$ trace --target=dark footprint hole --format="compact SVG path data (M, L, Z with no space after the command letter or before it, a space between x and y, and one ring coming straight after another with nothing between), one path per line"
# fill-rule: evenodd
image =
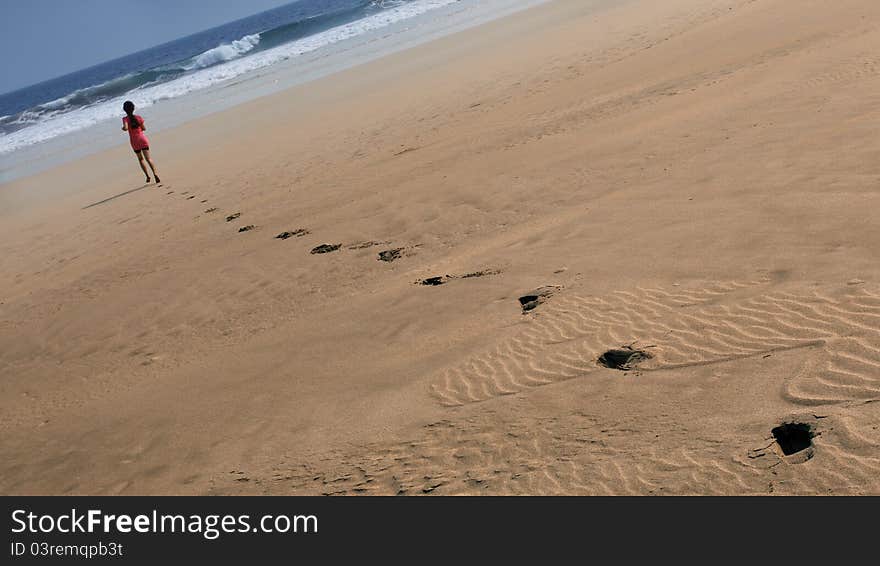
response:
M314 248L309 252L312 254L323 254L333 252L338 250L341 248L341 244L323 244Z
M523 315L533 310L543 303L558 291L560 290L560 286L545 286L534 290L522 296L518 299L520 305L522 309Z
M383 251L378 254L378 260L386 262L392 262L402 257L402 254L404 250L403 248L397 248L395 249L387 250Z
M293 237L300 237L309 234L309 231L305 229L299 229L292 231L286 231L279 234L274 238L279 239L285 240Z
M519 302L524 312L527 312L536 308L539 304L541 297L537 295L525 295L519 298Z
M240 217L242 213L238 212L237 212L226 217L226 221L229 222L230 222Z
M784 423L776 427L771 431L778 444L786 456L798 453L812 446L812 439L814 435L810 425L802 423Z
M188 198L185 200L190 200L195 198L194 194L193 196L186 197Z
M247 226L240 227L238 231L239 233L246 232L256 229L254 225L247 225Z
M446 278L442 276L438 276L436 277L432 277L421 280L419 284L427 286L437 286L442 285L446 283Z
M639 350L626 348L622 349L614 349L604 352L598 359L598 363L603 366L612 369L627 371L639 363L652 357L649 353Z

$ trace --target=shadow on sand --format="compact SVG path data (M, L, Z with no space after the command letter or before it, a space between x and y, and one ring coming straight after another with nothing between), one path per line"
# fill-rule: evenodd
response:
M155 185L149 184L144 184L143 186L129 190L107 198L97 202L93 203L82 208L84 210L109 202L116 199L130 194L150 187Z

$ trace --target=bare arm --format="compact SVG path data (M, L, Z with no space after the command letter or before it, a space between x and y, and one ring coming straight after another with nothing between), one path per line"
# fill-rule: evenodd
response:
M122 131L126 131L128 130L128 126L126 121L123 118L123 122Z

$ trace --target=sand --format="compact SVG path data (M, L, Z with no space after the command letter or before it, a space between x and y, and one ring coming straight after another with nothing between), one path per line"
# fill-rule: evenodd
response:
M635 0L627 2L555 2L150 136L164 184L141 187L140 171L125 145L0 188L0 494L880 494L880 224L880 143L875 132L880 113L880 4L866 0ZM597 362L608 349L644 351L618 370ZM799 423L792 434L778 442L771 431L785 423ZM309 253L322 244L341 247L328 253Z

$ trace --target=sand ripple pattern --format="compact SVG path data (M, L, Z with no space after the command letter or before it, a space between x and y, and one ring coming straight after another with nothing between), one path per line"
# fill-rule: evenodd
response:
M579 410L553 416L532 413L527 403L517 403L516 412L496 411L488 406L479 412L430 423L409 442L369 444L356 451L329 455L306 464L278 465L273 472L244 485L227 479L225 493L371 495L637 495L690 494L718 495L749 494L880 494L880 441L876 429L880 403L863 402L833 410L818 418L806 412L800 417L816 427L815 454L807 463L782 456L768 432L713 438L692 422L682 422L675 414L641 415L611 419ZM663 442L657 441L658 432L662 432Z
M639 371L672 370L731 361L788 350L810 349L810 361L803 370L786 381L782 395L792 402L805 405L821 405L857 400L880 399L880 294L861 285L830 291L813 290L806 295L771 289L768 282L719 282L696 288L638 288L601 297L562 295L553 298L534 314L525 329L444 372L431 383L431 391L443 406L458 406L521 392L527 389L586 376L596 371L612 371L599 367L595 361L605 350L631 344L651 352L654 358L639 367Z

